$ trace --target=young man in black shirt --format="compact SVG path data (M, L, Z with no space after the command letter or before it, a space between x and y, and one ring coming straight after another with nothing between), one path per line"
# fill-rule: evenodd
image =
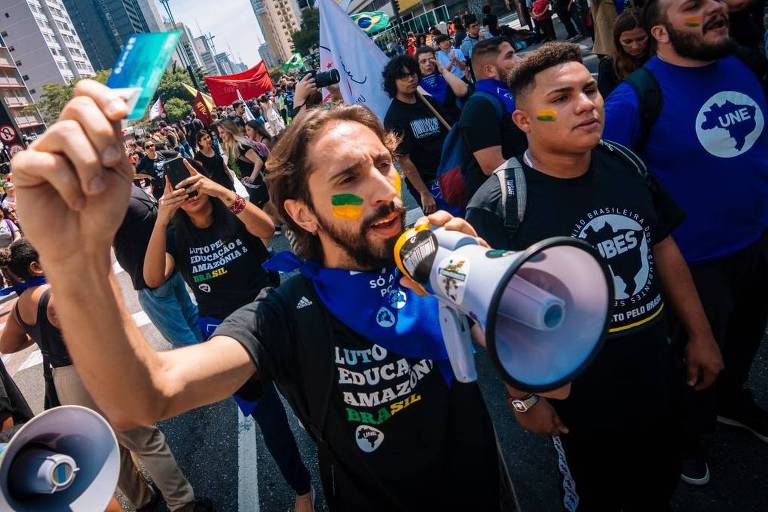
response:
M157 201L162 196L165 184L165 171L162 163L165 159L157 150L156 142L152 139L148 139L143 142L144 155L136 166L136 172L152 177L152 193Z
M122 155L113 159L106 148L119 142L118 122L128 109L106 86L85 79L76 85L77 107L65 107L60 118L71 122L51 125L35 148L21 152L14 158L14 177L27 235L38 249L49 281L58 295L57 310L70 351L88 389L111 422L120 429L153 422L228 397L250 379L276 382L318 445L325 493L332 510L511 510L509 482L504 476L490 419L477 384L455 381L445 352L434 298L420 296L401 282L394 268L393 246L403 231L405 213L400 197L400 177L393 165L394 141L367 107L352 105L330 110L312 110L289 128L273 150L268 169L273 202L295 236L294 248L305 261L282 257L301 266L301 273L228 317L207 343L159 353L153 350L132 323L110 281L109 243L128 202L130 168ZM422 221L474 236L474 231L464 220L439 212ZM85 150L80 142L84 136L90 141ZM86 164L101 160L103 168ZM99 340L99 350L93 350L93 340Z
M615 302L608 340L591 367L575 380L571 397L555 404L542 399L529 410L515 415L523 428L553 437L564 479L564 506L568 511L619 510L666 511L679 474L676 381L682 383L682 375L676 375L668 345L664 317L667 300L690 334L686 360L688 384L702 389L712 384L723 364L688 268L671 234L684 215L648 173L639 158L623 147L600 141L603 125L603 102L594 79L582 63L579 47L568 43L551 43L532 53L518 66L510 84L518 105L512 119L528 137L529 149L517 158L522 165L526 193L507 197L507 201L524 200L525 211L516 228L513 221L506 224L497 175L485 182L468 204L467 219L492 247L521 250L542 239L554 236L570 236L591 242L608 263L615 282ZM523 180L516 180L515 190L521 190ZM510 160L499 172L512 165Z
M448 131L435 114L423 101L428 101L433 108L445 118L437 101L427 95L420 98L417 92L419 67L416 61L408 56L397 56L390 60L383 70L384 90L393 98L384 120L384 126L398 135L402 139L397 149L398 159L406 177L408 187L426 215L432 213L438 208L431 189L436 179L437 168L440 162L442 146Z
M506 83L512 70L519 59L510 43L502 38L497 37L478 42L474 47L472 54L473 69L477 80L475 84L476 91L465 104L458 124L460 128L465 154L471 155L466 170L466 197L471 197L498 165L515 154L519 154L527 147L525 137L512 121L512 114L515 109L515 100Z

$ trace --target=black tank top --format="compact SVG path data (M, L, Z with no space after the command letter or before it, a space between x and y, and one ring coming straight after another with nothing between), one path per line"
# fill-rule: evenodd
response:
M48 319L47 310L50 299L50 287L41 296L38 305L35 325L26 324L22 319L18 309L18 301L15 306L15 311L18 321L28 335L36 342L40 349L43 356L53 368L72 365L71 360L60 330L53 325Z

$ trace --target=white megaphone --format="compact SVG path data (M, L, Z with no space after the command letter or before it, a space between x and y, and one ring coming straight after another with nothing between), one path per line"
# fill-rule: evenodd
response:
M407 230L395 244L395 261L402 272L439 300L441 328L454 374L460 382L470 382L477 379L467 316L484 327L487 351L506 382L520 390L539 392L555 389L574 379L589 363L600 348L608 326L613 300L613 287L609 271L595 249L586 242L567 237L557 237L543 240L520 252L487 249L479 245L474 237L441 228L432 230L427 226Z
M8 444L0 444L0 511L28 512L78 512L99 512L105 510L116 488L119 474L119 448L113 431L108 423L97 413L85 407L71 405L53 408L43 412L22 426Z

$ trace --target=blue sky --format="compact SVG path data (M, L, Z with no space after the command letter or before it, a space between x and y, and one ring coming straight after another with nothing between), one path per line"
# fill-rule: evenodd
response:
M264 40L256 18L249 0L171 0L170 5L175 19L188 25L195 36L201 35L198 27L205 33L210 32L215 38L213 42L218 52L231 48L235 62L240 58L247 66L251 67L261 60L257 50ZM159 13L164 13L162 6L158 4Z

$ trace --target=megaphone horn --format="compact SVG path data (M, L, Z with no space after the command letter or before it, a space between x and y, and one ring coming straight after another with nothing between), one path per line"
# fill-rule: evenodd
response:
M114 433L108 423L97 413L85 407L71 405L49 409L23 425L9 443L0 446L0 511L29 512L52 512L56 511L89 512L105 510L116 488L119 472L119 448Z
M441 228L430 230L426 225L405 232L395 245L395 260L401 271L440 301L441 328L454 374L459 381L468 382L477 379L467 316L484 327L488 353L504 380L517 389L540 392L557 388L574 379L589 363L599 350L608 327L613 299L613 287L610 272L595 249L586 242L568 237L548 238L520 252L488 249L479 245L474 237Z

